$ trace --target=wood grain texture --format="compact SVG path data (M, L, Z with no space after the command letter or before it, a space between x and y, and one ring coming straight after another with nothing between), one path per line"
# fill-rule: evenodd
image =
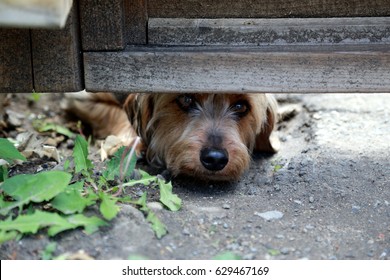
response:
M29 30L21 29L0 29L0 93L21 92L31 92L33 89L33 84L31 60L30 38L30 34Z
M236 18L260 18L303 17L345 17L368 16L390 16L390 0L238 0L148 0L148 11L149 17L182 18L227 18L231 17Z
M202 19L150 18L148 28L149 44L164 45L234 45L243 46L297 44L343 44L376 43L390 43L390 17L373 17L363 18L359 17L357 18L324 18L298 19L294 18L282 19Z
M79 0L80 19L82 42L82 47L84 51L115 50L122 50L125 46L125 32L123 24L123 0Z
M72 9L65 28L61 30L31 30L34 83L35 90L41 92L55 92L78 91L83 89L82 64L81 51L79 39L79 31L77 13L74 6Z
M389 45L377 45L363 46L343 46L323 47L313 46L245 48L235 48L219 49L203 47L185 48L156 48L132 49L125 52L95 53L90 51L84 55L86 89L92 91L137 92L264 92L282 93L369 92L390 92L390 56Z
M124 14L125 20L126 42L128 44L136 45L141 44L147 44L147 7L146 0L128 0L124 2Z

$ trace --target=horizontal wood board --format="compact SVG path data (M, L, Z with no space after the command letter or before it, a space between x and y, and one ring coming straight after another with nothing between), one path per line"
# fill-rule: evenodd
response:
M163 18L149 18L148 31L149 44L162 45L237 45L241 46L256 45L304 44L355 44L378 43L390 43L390 17L371 17L365 18L360 17L356 18L323 18L297 19L293 18L283 19L193 19Z
M232 48L219 49L203 47L185 48L143 48L131 49L125 52L116 52L100 53L88 52L84 54L85 76L86 89L92 91L135 92L223 92L227 93L242 92L304 93L373 92L390 92L390 53L388 45L373 45L369 46L356 46L310 47L306 46L292 47Z
M148 0L148 13L149 17L159 18L163 17L168 18L248 18L273 18L296 17L347 17L370 16L390 16L390 0L238 0Z

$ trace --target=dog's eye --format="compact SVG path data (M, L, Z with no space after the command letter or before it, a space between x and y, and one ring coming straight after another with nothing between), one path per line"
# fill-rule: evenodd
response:
M177 103L182 110L186 112L195 107L195 98L189 95L181 95L176 98Z
M246 115L249 111L249 104L245 101L238 101L230 107L230 110L236 115L240 117L242 117Z

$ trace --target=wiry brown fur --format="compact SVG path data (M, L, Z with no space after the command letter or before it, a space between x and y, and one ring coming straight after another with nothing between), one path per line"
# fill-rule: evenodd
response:
M158 166L167 168L173 175L184 174L210 180L230 180L238 179L249 166L251 159L251 154L254 150L271 152L275 151L269 139L276 120L276 102L271 96L263 94L199 94L189 95L194 101L192 109L187 111L180 107L177 100L180 94L129 94L123 97L121 102L130 122L123 121L123 114L118 113L118 99L107 93L91 94L83 102L88 104L78 106L74 111L87 122L94 123L101 137L111 134L120 134L129 133L129 144L135 136L135 132L142 138L146 159L151 163ZM213 171L205 168L200 159L201 150L209 147L214 147L225 150L228 156L228 161L222 170ZM244 102L248 108L244 116L238 116L231 107L238 102Z

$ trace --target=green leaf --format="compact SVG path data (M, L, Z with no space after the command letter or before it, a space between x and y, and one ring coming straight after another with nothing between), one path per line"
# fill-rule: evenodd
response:
M53 253L55 252L57 245L58 244L54 242L50 242L45 248L41 254L41 259L44 260L52 260L53 258Z
M125 151L125 147L121 147L118 151L114 153L113 157L107 162L106 169L102 174L104 178L108 181L113 180L120 176L120 168L123 152ZM130 165L124 177L124 178L128 178L131 176L136 164L137 159L135 154L131 160ZM126 155L123 160L124 164L125 163L128 157L128 155Z
M101 200L100 209L101 214L102 214L105 219L110 220L114 218L118 213L119 211L119 206L115 203L119 200L118 199L112 196L106 194L102 192L100 192L99 196Z
M31 93L29 97L28 95L28 99L33 102L38 102L40 99L42 95L41 93L37 92L36 93L35 91Z
M277 256L281 254L279 250L275 249L269 249L268 252L269 255L273 256Z
M148 258L142 255L134 254L132 254L128 256L127 259L128 260L148 260Z
M146 220L150 223L152 228L155 233L157 238L160 239L167 234L167 230L165 226L151 210L149 210Z
M8 170L6 166L4 165L0 165L0 182L2 182L8 178Z
M4 197L1 193L0 195L0 211L4 208L5 208L12 204L13 202L6 201L5 202Z
M158 183L160 190L160 202L164 204L168 209L172 211L176 211L180 210L182 202L182 201L177 195L172 193L172 186L171 182L165 183L163 179L158 178Z
M280 170L282 167L283 169L283 166L279 164L278 164L274 166L274 172L276 172Z
M143 211L146 217L146 220L150 223L152 228L155 233L157 238L161 238L165 235L167 234L167 230L165 226L152 211L147 205L146 200L146 193L144 193L136 202L136 204L140 206L140 210Z
M224 252L220 254L219 254L212 259L216 260L241 260L241 257L238 255L232 252L226 251L228 252Z
M19 233L16 231L8 231L8 232L0 230L0 244L1 244L7 241L14 239L18 236L19 236Z
M11 163L15 160L20 160L25 161L26 159L15 147L9 140L2 138L0 138L0 158L3 159L9 163Z
M60 211L65 214L81 213L86 207L91 205L95 203L97 197L86 196L82 196L84 181L80 181L68 186L63 192L59 194L53 199L51 203L54 208Z
M70 138L74 137L74 133L72 132L68 129L67 128L54 123L50 123L46 122L37 121L33 123L34 127L38 132L42 132L53 131L59 134L65 135L66 136Z
M107 223L97 217L87 217L81 214L63 217L57 213L53 213L45 212L37 210L36 212L30 215L19 215L16 219L12 220L9 219L5 221L0 221L0 230L7 231L18 231L22 233L30 233L35 234L39 230L48 227L48 235L53 236L63 231L76 228L82 226L88 234L95 232L99 226L107 225Z
M87 234L91 234L98 230L99 226L107 226L108 224L103 220L95 216L88 217L81 214L77 214L69 217L67 219L69 222L77 226L83 226Z
M75 170L77 173L81 172L85 171L83 172L89 173L89 170L93 168L93 164L92 163L88 158L88 144L86 140L81 136L77 135L75 140L75 144L73 152L74 161L75 165Z
M17 230L22 233L36 233L39 229L50 226L60 226L64 228L74 228L75 226L67 221L67 220L63 218L57 213L52 213L44 212L37 210L34 214L30 215L19 215L16 219L12 220L8 220L0 222L0 230L9 231Z
M7 205L8 206L0 208L0 214L5 215L13 208L22 206L31 202L37 202L48 201L64 190L71 180L71 175L61 171L47 171L32 175L24 174L15 176L8 179L0 185L0 189L10 196L16 201Z

